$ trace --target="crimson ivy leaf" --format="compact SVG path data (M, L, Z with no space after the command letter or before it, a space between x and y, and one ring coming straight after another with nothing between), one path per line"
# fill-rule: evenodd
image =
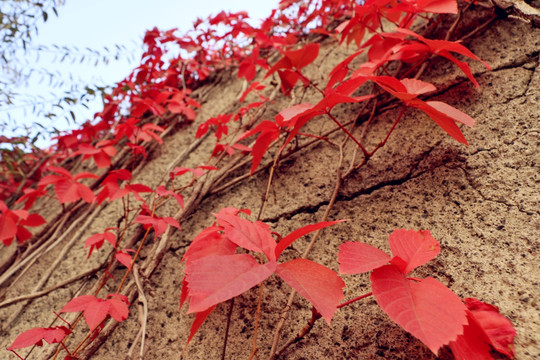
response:
M275 251L276 257L279 257L283 250L287 248L288 246L301 237L310 233L314 231L319 230L338 223L345 221L346 220L339 220L337 221L325 221L314 224L311 224L303 227L292 232L286 236L282 238L280 242L276 245Z
M408 279L395 265L387 265L374 270L370 277L373 293L379 305L390 317L396 323L423 342L433 353L437 354L440 347L456 340L457 336L463 333L463 326L467 324L466 313L466 308L457 295L437 280L430 277L423 279Z
M456 340L449 343L449 345L456 360L492 360L493 358L490 352L489 340L478 322L474 317L470 311L467 311L467 316L468 324L464 328L463 334L458 336Z
M464 300L467 307L470 311L489 339L489 343L499 352L511 358L514 358L514 338L516 335L516 331L510 321L506 317L499 313L498 307L485 303L473 298L466 298Z
M17 336L17 337L8 349L9 350L14 350L36 345L41 347L44 339L49 344L61 342L65 336L72 332L64 326L56 326L58 327L42 328L34 328L26 331Z
M368 244L357 242L347 242L339 246L338 260L340 273L345 274L355 274L367 272L373 270L386 264L390 261L390 256L384 252Z
M440 251L440 245L437 240L433 238L428 230L420 230L422 231L400 229L394 231L389 237L389 243L393 255L400 258L401 261L391 262L395 265L406 275L415 268L424 264L437 256Z
M235 255L219 255L209 256L193 261L189 269L186 269L186 280L188 284L190 299L188 313L199 312L206 310L215 305L239 295L250 289L266 279L275 271L276 263L272 262L262 265L257 262L250 254L237 254Z
M127 298L118 294L112 294L107 297L113 297L106 299L96 298L95 296L85 295L75 298L68 302L59 312L75 312L84 311L84 319L92 332L101 322L105 320L108 315L112 316L116 321L122 321L126 319L129 313L127 301Z
M329 324L339 304L344 297L343 290L345 284L341 278L333 271L324 266L307 259L295 259L282 264L277 265L276 272L285 282L311 303Z
M216 217L218 222L224 229L224 233L230 241L248 250L264 253L270 261L276 260L276 243L272 236L268 225L259 221L254 223L250 221L240 218L234 215L224 214L218 214Z

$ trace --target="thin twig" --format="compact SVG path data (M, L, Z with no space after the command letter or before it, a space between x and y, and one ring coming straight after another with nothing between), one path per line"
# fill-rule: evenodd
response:
M101 265L75 276L56 285L44 290L34 293L20 296L6 300L0 303L0 308L7 306L20 301L34 299L45 295L56 290L79 280L89 275L93 274L99 270L104 266Z
M64 247L60 253L56 258L49 268L47 269L38 282L34 287L32 292L36 292L40 290L47 281L53 272L58 269L58 265L65 260L67 253L75 243L78 239L79 240L82 233L91 222L92 222L99 212L100 208L95 208L91 215L85 218L86 220L85 222L72 237ZM21 312L31 300L24 300L22 304L10 317L3 325L3 331L7 329L18 317Z
M137 264L134 264L132 273L134 277L135 283L137 287L138 293L138 300L143 304L142 325L141 329L142 331L141 337L140 360L144 359L144 348L145 342L146 328L148 316L148 303L144 293L144 288L143 290L142 284L140 280L139 270L140 270Z
M281 315L275 330L271 349L269 359L274 359L279 341L281 332L293 303L296 291L292 290L287 303ZM328 205L322 217L321 221L326 221L338 196L342 181L341 168L343 161L343 145L346 143L347 135L340 146L340 157L336 173L336 180L333 193L332 194ZM310 242L301 257L306 259L322 231L322 229L318 229L314 234Z
M221 360L225 360L226 354L226 347L227 349L229 331L232 315L234 307L234 297L229 300L229 310L227 315L227 319L224 338L222 350Z

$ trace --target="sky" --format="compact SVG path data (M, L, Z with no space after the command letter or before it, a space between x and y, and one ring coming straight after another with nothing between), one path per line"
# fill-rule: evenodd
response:
M252 1L244 0L193 0L189 1L181 0L66 0L65 4L58 7L58 18L50 13L48 21L38 26L38 35L33 37L32 44L46 45L50 47L54 44L61 46L96 49L103 51L104 46L114 50L116 44L123 45L128 49L119 61L95 65L95 60L72 64L68 61L60 62L58 54L41 53L38 58L33 53L27 54L27 60L39 67L45 68L49 73L59 73L53 80L74 78L76 82L82 83L111 85L125 78L136 65L142 52L142 38L146 30L155 27L166 30L177 27L181 34L188 30L197 17L205 18L210 14L214 15L222 10L239 11L247 11L252 19L262 19L268 16L273 8L277 7L279 0ZM31 108L19 107L15 110L7 110L18 125L25 124L32 126L33 122L39 121L49 128L53 126L61 130L76 127L74 123L61 118L50 121L32 114ZM55 98L50 92L62 93L62 88L48 86L50 78L42 79L36 76L28 87L17 89L22 93L38 95L46 99ZM94 113L101 110L101 100L96 100L87 111L79 105L76 109L76 120L79 124L92 117ZM6 117L6 109L0 116Z

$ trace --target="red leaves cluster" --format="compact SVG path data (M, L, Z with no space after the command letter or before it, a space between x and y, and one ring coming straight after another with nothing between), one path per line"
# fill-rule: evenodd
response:
M285 248L301 237L313 231L333 225L340 221L323 222L307 226L297 230L285 237L277 244L268 225L259 221L253 222L240 218L236 209L224 209L216 214L217 224L205 229L193 241L183 258L186 263L184 285L181 298L182 305L186 300L189 304L188 313L198 313L194 322L190 339L214 307L218 304L241 294L260 283L275 273L310 302L329 323L343 296L343 281L330 269L306 259L299 259L277 264L277 260ZM235 254L238 247L265 255L267 262L261 264L251 254Z
M48 170L54 172L60 175L48 175L42 178L38 185L43 186L53 184L55 188L55 192L59 201L61 204L74 202L81 199L88 203L92 203L95 198L94 194L91 189L87 186L78 182L80 179L87 178L91 178L95 179L100 178L96 175L88 172L81 172L74 176L70 172L65 169L60 167L50 166Z
M436 354L443 345L450 345L457 359L493 359L489 353L489 344L498 351L513 357L513 339L515 332L510 322L492 306L473 299L465 299L465 304L449 289L437 280L430 277L422 279L406 277L409 272L434 258L440 251L440 245L428 231L396 230L388 237L393 257L367 244L355 242L346 242L340 246L338 257L341 274L355 274L373 271L370 277L373 294L381 308L399 325L423 342Z
M27 227L36 227L45 224L46 222L40 214L31 214L25 210L9 210L5 203L0 200L0 240L5 246L9 246L16 237L19 243L21 243L32 237L32 233L25 228Z

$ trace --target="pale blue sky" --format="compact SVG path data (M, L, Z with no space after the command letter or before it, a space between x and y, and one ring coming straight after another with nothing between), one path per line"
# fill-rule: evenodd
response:
M33 55L27 58L39 67L43 67L54 74L57 70L67 78L71 74L78 81L94 84L101 82L111 85L127 76L138 60L142 51L142 37L145 31L155 26L161 29L178 28L182 33L188 30L197 17L205 18L210 14L217 14L220 10L247 11L252 19L262 19L268 16L271 10L278 5L279 0L259 1L237 0L220 1L216 0L66 0L66 4L58 7L59 17L50 14L47 22L39 26L39 34L33 38L32 44L76 46L81 49L88 47L94 49L113 48L115 44L122 44L134 51L135 62L130 64L127 59L95 67L93 62L72 65L68 62L61 63L53 61L53 57L42 53L38 61ZM36 79L29 87L18 91L39 95L47 99L52 98L50 91L60 92L58 88L47 87L48 80L41 83ZM10 112L12 118L17 119L17 123L31 124L38 119L32 114L31 109L26 108L26 113L21 109ZM92 117L94 113L101 110L99 100L87 111L77 108L77 122ZM40 119L46 126L54 126L60 130L69 127L64 119L57 119L53 122ZM0 116L5 117L5 111Z

